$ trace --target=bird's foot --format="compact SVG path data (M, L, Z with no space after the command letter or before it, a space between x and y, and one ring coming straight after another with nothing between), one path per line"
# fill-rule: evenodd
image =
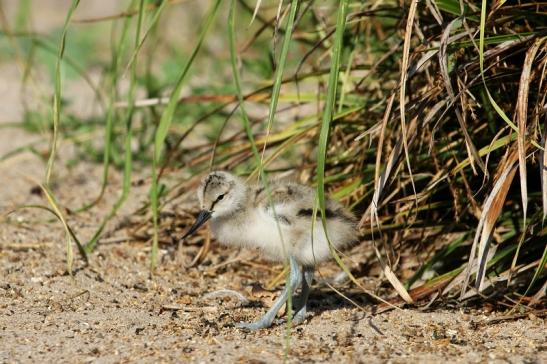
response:
M241 322L235 325L237 326L235 327L246 330L253 331L270 327L274 321L278 310L274 306L272 311L272 308L263 316L258 320L254 322L249 323Z
M259 320L254 322L248 323L242 322L235 325L237 328L251 331L255 331L261 329L267 328L271 326L272 322L271 322L264 320Z
M244 322L241 322L235 325L237 328L250 331L254 331L267 328L271 326L274 320L265 319L263 318L257 321L248 323ZM292 325L298 325L304 322L312 314L307 311L306 307L301 308L293 317L291 321ZM285 320L278 320L280 324Z
M298 325L302 323L306 320L306 318L310 316L312 314L308 314L308 313L305 305L304 307L299 310L293 317L292 319L292 323L295 325Z

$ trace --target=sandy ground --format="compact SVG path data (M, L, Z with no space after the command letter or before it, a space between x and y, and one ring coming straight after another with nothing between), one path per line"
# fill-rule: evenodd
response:
M456 302L446 302L427 311L414 308L373 314L375 308L359 291L347 284L338 284L337 288L365 309L360 310L318 281L310 299L310 307L313 314L306 323L288 331L286 323L280 322L270 329L248 333L235 328L234 323L258 319L282 287L282 283L270 290L263 289L280 271L282 267L267 265L255 252L241 251L219 247L215 244L203 263L194 268L186 266L199 249L199 245L184 246L175 260L164 259L152 277L149 267L149 243L123 240L128 231L114 228L128 219L147 197L147 182L134 185L129 199L119 215L106 229L111 233L91 256L88 267L76 256L73 276L66 274L65 239L62 226L46 212L34 209L20 210L0 222L0 363L69 362L73 363L164 362L225 362L276 363L286 359L290 362L390 362L394 363L437 362L547 363L545 318L532 316L510 319L485 309L459 307ZM0 216L17 205L47 203L36 187L43 179L46 164L35 154L24 152L0 162ZM47 153L47 138L5 126L6 122L21 121L23 109L17 68L12 64L1 64L0 69L0 155L34 142L38 152ZM96 196L100 188L101 167L83 161L69 168L65 160L71 153L70 146L61 142L60 154L64 157L56 166L54 176L54 192L62 206L73 211ZM104 199L91 210L77 214L67 212L67 218L81 240L88 241L119 194L121 176L114 171ZM35 16L36 30L45 31L62 22L64 14L58 11L47 16ZM72 100L71 105L85 105L86 85L65 85L72 91L66 94L84 101ZM95 10L81 9L81 15L103 15L113 12L109 7L96 6ZM337 267L332 263L323 268L324 278L329 279L336 275ZM362 245L353 249L353 254L367 254L368 246ZM382 283L372 280L368 283L372 289ZM137 173L135 180L147 175L146 171Z
M46 213L38 210L21 210L0 225L0 362L208 362L280 362L286 357L289 362L453 362L534 363L547 362L547 348L544 318L533 316L509 320L501 319L503 314L463 308L448 303L428 311L409 309L373 314L374 306L366 301L363 295L348 285L338 287L366 310L358 309L319 283L310 299L312 316L305 324L292 328L288 337L287 325L281 321L271 329L248 333L233 327L234 323L256 319L260 315L282 287L282 283L271 291L263 289L282 269L263 262L255 252L238 251L217 246L213 241L213 248L201 266L185 268L200 246L184 246L176 259L165 259L152 277L149 268L149 243L123 242L124 230L111 230L145 201L148 185L135 186L131 197L118 218L107 228L113 233L90 257L89 267L77 258L74 276L66 275L65 240L62 227ZM0 163L2 212L17 204L46 204L34 187L43 176L44 164L36 155L26 152ZM56 170L56 196L65 207L75 209L97 194L102 167L83 162L68 170L60 161ZM89 239L118 192L121 177L114 172L104 201L85 213L68 215L69 222L83 241ZM4 128L0 134L0 154L38 138L18 129ZM326 278L335 274L336 268L331 263L324 272ZM233 292L239 293L250 301L245 302ZM367 250L365 244L353 250Z

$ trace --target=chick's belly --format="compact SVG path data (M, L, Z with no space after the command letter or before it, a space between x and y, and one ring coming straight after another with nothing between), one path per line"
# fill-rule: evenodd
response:
M310 265L315 265L330 258L331 254L329 244L324 230L321 225L315 225L312 232L310 225L310 230L306 231L299 240L294 249L295 251L294 255L295 255L301 264ZM336 245L335 240L330 242Z
M259 219L254 219L246 226L244 235L252 237L249 245L260 249L265 257L270 260L279 261L283 260L292 253L292 244L294 232L288 227L278 223L273 219L266 215Z
M218 223L214 220L211 224L211 229L214 237L223 244L245 247L254 247L263 250L265 254L276 256L280 253L282 254L283 250L279 236L279 232L276 226L267 221L253 220L243 224L234 224ZM284 231L284 236L287 234Z
M244 246L249 245L243 230L240 226L234 225L224 224L220 224L213 222L211 226L212 233L216 240L225 245Z

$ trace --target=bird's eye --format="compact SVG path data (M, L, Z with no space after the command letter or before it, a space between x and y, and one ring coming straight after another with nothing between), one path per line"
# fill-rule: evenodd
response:
M224 198L224 194L222 194L217 197L217 201L219 201L223 199Z

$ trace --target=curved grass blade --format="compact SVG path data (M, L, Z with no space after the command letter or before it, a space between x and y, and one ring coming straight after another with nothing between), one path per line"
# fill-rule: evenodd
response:
M135 16L139 14L139 9L133 9L132 10L133 6L127 9L127 11L115 14L90 18L83 18L74 20L75 23L95 23L99 22L117 20L123 18L130 18ZM154 1L150 0L146 6L145 11L149 12L155 10L163 4L158 4L159 1ZM192 1L193 0L165 0L170 5L174 5Z
M235 32L235 0L232 0L229 13L228 26L230 51L230 55L234 84L236 88L239 107L245 131L249 140L253 156L259 172L259 177L265 189L269 203L272 207L272 210L283 250L283 253L286 257L285 250L285 245L283 237L276 213L267 177L264 171L264 167L265 163L259 154L257 146L252 131L250 122L244 106L244 99L241 86L239 71L237 67ZM288 334L292 325L292 314L293 304L291 295L290 294L287 302L288 314L285 357L288 355L290 343ZM289 271L288 258L284 263L284 273ZM289 277L287 274L287 284L289 291L291 290ZM269 137L267 135L264 141L264 151ZM290 38L287 34L285 40ZM272 96L270 107L273 100Z
M517 133L510 133L512 134L499 138L489 145L482 148L478 151L479 156L485 156L498 149L508 145L516 140L517 140ZM471 163L470 159L466 158L461 162L456 165L450 172L450 175L455 175L460 172Z
M451 101L451 103L457 99L453 89L448 69L448 63L447 50L451 28L461 19L457 18L449 23L442 35L440 48L438 55L440 68L446 90ZM454 110L462 132L464 137L466 149L468 154L468 158L471 162L471 168L476 175L475 163L477 163L483 172L483 173L488 174L486 167L478 154L475 146L472 141L468 131L464 116L462 114L459 107L455 105Z
M50 181L56 154L57 142L58 137L61 112L61 65L65 50L67 31L74 11L79 4L79 0L73 0L66 16L61 36L55 70L55 85L53 101L53 133L50 145L50 155L47 163L45 181L41 187L53 209L62 223L67 235L66 248L67 270L72 275L73 254L70 235L71 231L68 227L63 215L60 210L52 192L49 189ZM80 242L76 239L79 248L81 248Z
M249 24L249 27L253 23L257 15L261 5L262 0L257 0L256 5L255 3L255 8L253 12L252 18Z
M327 148L330 131L330 126L334 112L336 100L336 96L340 67L340 61L342 52L343 38L346 20L346 15L348 4L348 0L342 0L338 11L334 43L331 55L331 67L329 75L327 90L327 95L324 107L318 144L317 161L317 190L319 207L322 212L322 224L326 230L326 222L325 171Z
M64 62L68 66L82 78L89 86L95 95L102 109L106 111L106 103L105 96L103 92L93 81L89 75L86 71L76 60L69 56L70 55L65 54L61 60L63 64ZM57 55L58 50L56 46L48 39L46 39L37 35L31 35L29 37L35 45L47 52Z
M408 289L419 279L420 279L425 272L432 268L435 263L441 262L458 248L467 240L469 234L465 234L460 237L449 244L442 249L435 253L432 258L422 265L405 284L405 288ZM427 284L431 282L430 280Z
M324 107L318 144L317 161L317 188L318 204L314 209L314 215L311 220L315 222L315 217L317 212L317 206L321 211L321 221L328 241L332 256L340 267L357 286L363 288L344 263L330 242L328 235L326 217L325 172L327 148L330 130L330 125L334 114L340 68L340 61L343 48L344 33L346 22L346 16L349 0L342 0L338 10L334 42L331 54L331 66L327 88L327 96ZM388 278L396 290L405 300L412 301L405 289L388 267L387 269Z
M475 262L475 253L477 257L478 266L475 283L475 289L480 292L483 286L486 269L489 246L497 219L501 213L510 186L517 169L514 164L518 158L514 152L509 156L502 172L495 183L489 195L482 208L481 216L477 228L474 240L472 245L465 277L460 296L460 300L465 296L467 287ZM478 244L478 253L476 252Z
M537 280L543 273L544 270L547 265L547 245L546 245L541 258L538 266L531 281L530 282L525 293L524 294L526 297L529 291L533 286Z
M132 18L128 17L123 22L120 38L118 42L117 47L113 49L112 56L110 79L109 101L107 111L105 131L105 142L103 156L103 171L101 189L97 197L95 197L93 201L81 207L78 211L83 211L88 209L95 205L101 200L104 195L108 181L112 151L112 141L114 136L115 103L117 92L117 86L119 78L121 63L126 45L129 28ZM132 0L129 5L129 9L131 9L137 0Z
M217 14L221 0L216 0L211 7L206 17L204 26L199 36L198 41L190 57L184 66L175 84L174 90L171 94L166 108L163 112L155 134L154 143L154 150L152 170L152 183L150 195L153 223L153 234L151 256L151 268L154 270L157 264L158 240L158 204L159 192L157 174L157 170L161 156L163 145L173 118L178 102L179 96L187 74L199 50L211 25Z
M70 237L74 241L82 258L87 265L88 263L88 258L83 245L81 243L70 226L66 222L63 216L58 213L57 211L61 212L56 204L56 209L41 205L24 205L16 208L5 213L4 215L7 216L21 209L32 208L40 209L48 211L52 214L62 223L64 228L67 233L67 244L70 244ZM68 269L68 264L69 260L67 258L67 267ZM41 185L42 190L45 187ZM67 269L70 274L71 270ZM45 196L48 196L47 192ZM70 261L72 263L72 257ZM70 268L72 265L70 263Z
M523 222L524 220L523 230L526 230L528 199L527 179L525 138L527 127L527 117L528 99L530 80L533 62L538 51L545 38L540 38L535 41L531 48L527 51L520 79L516 110L518 130L519 128L517 143L518 147L519 167L519 171L521 190L521 194L523 214Z
M489 197L485 203L473 244L465 279L460 298L461 300L464 296L474 260L475 250L480 235L480 240L478 256L478 268L475 285L475 288L480 292L483 286L488 249L495 221L501 212L510 184L516 171L513 167L512 160L514 155L511 155L505 168L495 185ZM488 99L495 110L498 114L511 128L517 132L517 155L519 162L519 173L521 181L521 196L523 204L523 215L526 220L527 199L526 176L525 155L526 151L525 134L526 127L525 120L521 119L525 113L517 103L517 117L521 120L518 127L513 123L493 98L487 86L484 71L484 52L486 21L487 16L486 11L487 4L486 0L482 0L481 5L481 11L479 39L479 66L482 80ZM521 84L519 88L519 103L524 102L520 95L521 90L520 87L523 87L521 78ZM532 140L531 144L541 149L538 143Z
M153 16L147 29L144 34L140 39L138 43L135 47L130 59L123 74L124 74L133 67L133 63L135 62L137 57L149 34L153 30L157 23L164 9L169 2L170 1L163 1L157 9ZM142 19L137 21L142 23L143 12L143 8L139 4L139 18Z
M543 210L542 223L544 222L547 216L547 154L543 148L540 152L539 164L540 170L540 174L542 197L542 202ZM547 145L546 140L547 142L547 117L543 126L543 131L541 141L542 147L545 148Z
M409 60L410 46L412 31L418 3L418 0L412 0L411 3L408 14L403 47L403 55L401 69L399 101L402 136L403 146L407 168L409 172L411 183L416 200L416 206L417 204L417 194L411 167L408 148L408 144L406 122L405 102L406 94L406 86L408 75L407 73Z
M283 74L285 66L294 26L294 21L296 16L298 5L298 0L292 0L289 12L289 16L282 44L281 53L277 64L278 66L276 70L274 83L273 84L272 92L269 109L267 122L266 141L263 147L262 152L261 159L264 159L264 154L267 147L268 141L276 111L281 87L283 79Z
M455 0L434 0L435 5L441 10L456 16L460 16L462 13L462 2ZM475 22L479 22L479 20L476 16L472 15L466 15L466 18ZM469 13L469 9L467 4L464 4L464 13Z
M486 17L487 17L486 12L487 0L482 0L481 5L480 29L479 36L479 65L482 81L489 101L494 109L498 114L515 132L519 133L519 128L515 124L506 114L503 110L497 103L491 94L487 86L486 81L484 74L484 51L485 39ZM543 148L535 141L531 139L531 143L537 148L541 150Z
M251 128L251 124L244 106L244 98L242 90L240 76L237 64L237 51L235 37L235 0L232 0L230 8L228 24L230 55L231 64L234 83L236 90L243 126L249 140L251 149L256 163L259 170L259 176L263 175L263 166L253 133ZM257 3L257 10L259 7L259 3Z
M524 242L527 229L528 192L527 183L527 177L526 156L527 144L525 137L527 130L527 119L528 97L531 73L533 62L538 51L545 38L541 38L536 40L532 46L527 51L519 84L519 88L516 109L517 123L519 130L517 141L519 164L519 172L521 191L521 196L523 215L523 231L518 243L518 246L511 265L510 273L515 269L520 252L521 247ZM511 275L509 273L509 283Z
M85 250L69 226L65 219L53 194L47 185L41 185L42 191L43 189L45 195L53 210L56 214L58 218L61 222L65 230L66 234L66 245L67 267L68 274L72 274L73 256L72 246L71 242L71 238L73 239L82 255L87 263L87 258Z
M87 252L93 251L106 225L117 212L126 200L129 194L131 184L132 164L132 152L131 148L132 136L132 120L133 116L136 90L137 72L137 62L136 59L131 65L131 72L128 96L128 109L126 110L125 123L126 132L124 146L125 151L124 168L122 187L122 193L112 208L109 214L104 218L99 227L91 239L85 246ZM144 13L144 0L139 0L139 14L137 20L135 39L135 49L139 48L141 30Z
M56 153L58 135L59 131L61 108L61 68L62 60L64 55L67 31L73 14L80 1L81 0L73 0L66 16L61 35L55 69L55 86L53 102L53 133L50 148L50 154L47 165L45 180L45 185L49 186L51 176Z

